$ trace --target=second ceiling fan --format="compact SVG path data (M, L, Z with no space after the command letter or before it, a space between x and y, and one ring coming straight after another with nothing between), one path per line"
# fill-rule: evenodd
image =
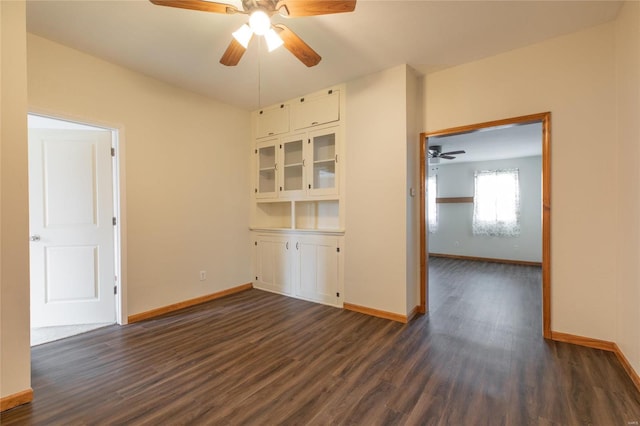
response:
M238 64L254 34L264 36L270 51L282 45L308 67L316 66L322 58L311 47L285 25L271 23L271 18L275 13L285 17L299 17L351 12L355 10L356 0L242 0L242 10L230 4L201 0L150 0L153 4L178 8L224 14L244 14L249 15L249 21L233 33L233 38L220 60L223 65L234 66Z
M430 159L430 163L438 163L440 159L444 159L451 160L457 158L453 155L465 154L467 152L463 150L452 151L446 152L442 152L442 147L439 145L433 145L428 147L428 158Z

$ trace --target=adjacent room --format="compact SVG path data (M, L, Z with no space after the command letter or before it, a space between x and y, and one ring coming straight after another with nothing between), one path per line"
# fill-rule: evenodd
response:
M149 1L17 0L0 2L0 200L0 359L0 417L2 424L241 424L636 424L640 418L640 123L640 3L636 1L556 1L552 2L309 0ZM39 331L72 328L82 334L30 346Z

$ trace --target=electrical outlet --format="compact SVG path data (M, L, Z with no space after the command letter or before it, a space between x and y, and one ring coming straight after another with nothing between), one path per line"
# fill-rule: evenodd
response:
M207 279L206 272L207 271L200 271L200 281L205 281Z

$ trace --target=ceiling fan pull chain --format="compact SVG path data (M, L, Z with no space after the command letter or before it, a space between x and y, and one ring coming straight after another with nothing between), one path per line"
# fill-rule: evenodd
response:
M261 97L261 40L262 39L258 38L258 45L259 43L258 50L258 108L262 108Z

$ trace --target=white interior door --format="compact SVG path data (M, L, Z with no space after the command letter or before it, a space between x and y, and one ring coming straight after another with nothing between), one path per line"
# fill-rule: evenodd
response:
M31 290L31 327L115 322L115 265L113 213L113 187L110 131L29 129L29 185L31 245L30 256Z

